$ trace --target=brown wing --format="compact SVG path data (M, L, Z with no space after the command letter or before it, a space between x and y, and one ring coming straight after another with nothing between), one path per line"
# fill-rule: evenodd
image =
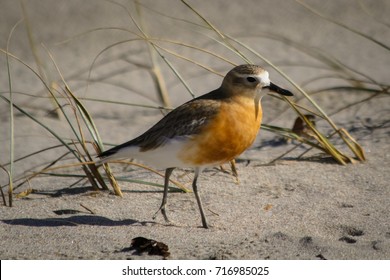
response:
M139 146L141 151L145 151L157 148L173 138L187 137L199 133L203 126L211 120L218 113L220 106L218 92L217 90L190 101L178 107L169 113L152 127L144 133L136 138L106 151L99 155L99 157L105 157L114 154L122 148L132 146Z

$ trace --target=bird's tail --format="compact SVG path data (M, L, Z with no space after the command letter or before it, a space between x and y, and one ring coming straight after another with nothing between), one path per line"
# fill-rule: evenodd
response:
M138 147L133 145L132 146L133 142L127 142L120 145L114 147L103 152L98 155L98 158L100 158L96 163L97 165L101 165L109 161L116 160L126 159L129 158L133 158L135 151L138 150Z
M99 158L95 164L99 166L109 161L111 161L117 159L122 159L123 157L119 152L121 148L118 146L116 146L97 155L98 159Z

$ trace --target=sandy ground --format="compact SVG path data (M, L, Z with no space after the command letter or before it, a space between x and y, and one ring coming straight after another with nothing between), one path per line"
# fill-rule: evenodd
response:
M338 112L340 108L368 97L369 93L345 91L327 91L314 96L339 126L348 130L365 149L367 161L361 164L341 166L312 152L302 159L296 157L307 148L300 147L273 164L268 163L293 147L293 143L283 144L275 134L262 131L256 142L238 161L239 183L228 173L213 169L205 171L198 182L211 229L202 229L195 198L192 193L171 192L168 199L168 215L175 222L174 226L166 225L160 214L155 221L151 218L159 206L162 196L161 187L122 182L123 198L104 192L94 192L89 184L73 184L78 178L37 177L14 191L18 193L30 188L37 191L24 198L15 198L13 208L0 206L0 259L161 259L161 256L137 255L132 251L121 251L130 246L131 239L140 236L168 244L171 259L390 259L390 182L389 98L381 96ZM89 68L100 51L116 42L134 38L132 34L117 30L102 30L75 37L85 31L100 27L121 27L136 31L128 15L119 6L103 1L25 1L29 21L34 33L41 59L47 67L48 79L59 79L41 43L48 47L71 88L80 96L151 105L158 104L152 80L142 66L151 64L143 42L133 42L116 46L99 57L91 76L92 81L86 89ZM193 5L219 29L242 40L277 64L307 90L312 91L331 85L346 85L338 79L322 79L306 84L311 78L329 74L319 62L296 50L293 46L263 37L266 33L277 34L297 42L312 51L321 50L350 67L373 78L378 82L388 84L390 57L383 48L312 14L293 1L211 1L191 1ZM162 117L159 110L138 107L86 102L105 143L119 144L136 136ZM324 13L389 45L389 29L377 20L386 20L390 10L389 1L377 1L364 12L355 1L307 1ZM41 83L26 67L12 60L11 69L15 102L66 138L72 136L64 121L50 117L51 103L44 99L18 94L25 93L43 96ZM202 34L211 32L143 10L143 18L154 37L185 41L224 55L236 63L242 61ZM49 133L21 114L15 111L15 159L58 143ZM187 81L197 96L219 86L221 78L194 65L166 54ZM272 97L263 101L265 123L290 127L296 115L284 104ZM12 27L22 16L18 1L5 0L1 2L0 21L1 48L6 49L6 39ZM35 68L35 64L23 23L16 28L9 46L10 51ZM14 176L20 176L50 162L65 151L54 149L16 163ZM178 1L141 1L160 12L200 23L199 19ZM4 165L9 161L9 113L7 104L1 100L0 163ZM173 50L202 62L225 74L232 66L192 49L168 45ZM191 98L167 67L163 66L172 105L176 106ZM112 165L116 175L161 184L162 178L144 169ZM8 80L4 54L0 55L2 94L8 91ZM176 169L174 178L190 187L193 173ZM266 65L274 82L292 90L292 86ZM0 183L3 187L8 179L1 170ZM323 121L317 124L325 132L330 130ZM260 59L248 54L255 63L265 65ZM64 215L56 215L57 210L66 210ZM341 141L335 141L337 146L343 148ZM57 44L71 37L69 42Z

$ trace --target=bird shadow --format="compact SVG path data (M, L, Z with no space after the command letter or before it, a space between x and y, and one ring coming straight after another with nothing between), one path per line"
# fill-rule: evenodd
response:
M44 218L40 219L38 218L25 218L9 219L1 220L3 223L11 225L17 225L35 227L49 227L72 226L84 225L97 226L107 227L118 226L129 226L137 224L142 225L150 224L155 222L146 221L142 222L133 219L117 220L113 220L102 216L90 215L78 215L76 216L67 217L61 218Z

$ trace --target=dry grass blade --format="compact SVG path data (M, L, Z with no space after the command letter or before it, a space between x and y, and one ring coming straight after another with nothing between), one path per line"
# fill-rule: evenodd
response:
M21 178L18 179L20 180L24 180L20 183L19 183L15 189L20 187L24 184L29 181L33 178L43 173L46 169L50 168L56 164L69 154L69 152L66 152L66 153L60 156L51 162L49 163L38 172L33 171L31 175L28 175Z
M83 158L80 153L76 152L71 146L71 145L65 142L54 130L49 127L32 115L15 104L12 104L9 99L3 96L0 96L4 100L9 103L23 114L31 119L41 126L50 133L58 140L59 140L62 145L68 149L71 153L79 162L83 162ZM79 143L85 143L84 139L81 139L79 135L73 126L72 122L55 95L49 87L44 81L38 73L27 64L22 61L18 58L6 52L10 56L18 61L24 65L34 73L41 81L49 92L53 98L52 100L56 103L69 125L69 126L76 137ZM92 176L90 172L83 166L83 169L90 181L92 185L96 186L95 179L101 177L100 174L96 177ZM104 186L106 185L102 179L98 181ZM92 173L96 173L96 171L92 169ZM72 105L71 103L68 104Z
M342 139L343 138L345 142L348 146L358 158L361 161L365 161L366 159L365 153L364 150L360 144L343 128L342 128L338 130L338 134L343 135Z
M81 161L77 153L71 148L69 144L64 141L56 132L46 125L44 124L31 114L26 111L15 104L13 104L13 107L17 109L18 111L32 120L41 126L51 134L59 141L60 141L62 145L68 149L75 157ZM5 97L1 95L0 94L0 98L9 103L10 103L10 100Z
M168 92L165 81L163 77L161 69L159 63L158 58L154 49L151 44L148 44L148 49L152 63L151 72L154 83L157 90L160 101L164 106L168 107L172 106L169 98ZM145 35L147 34L146 29L146 25L143 20L141 9L140 4L139 6L139 1L136 1L136 8L138 15L140 19L140 25Z
M154 169L142 164L134 162L127 161L121 160L115 160L113 161L109 161L112 163L119 163L126 164L143 168L144 169L154 173L164 178L165 176L166 175ZM189 189L188 189L182 184L181 183L171 179L169 180L184 192L189 192ZM141 181L136 181L139 182ZM153 185L155 185L154 183Z
M317 143L312 141L305 137L303 137L295 133L290 129L278 127L270 125L262 124L261 127L264 130L266 130L282 136L289 139L296 140L302 143L306 144L323 152L326 153L326 151L322 146Z
M136 35L138 36L150 44L150 45L161 58L173 72L193 98L195 97L195 95L185 80L180 74L175 67L158 49L155 45L153 41L147 34L133 16L129 9L125 6L121 4L116 2L108 1L120 7L125 10L136 27L141 33L141 35Z
M85 107L71 91L66 84L66 91L72 98L75 103L78 110L82 117L84 123L88 129L93 139L93 144L98 153L102 151L103 145L98 133L95 125L92 118L89 113ZM97 169L96 164L87 164L82 167L88 177L90 182L97 188L97 186L94 181L97 180L103 189L108 189L103 179ZM104 169L108 177L116 195L123 196L119 186L116 181L112 174L111 170L108 166ZM93 160L86 145L86 141L81 128L79 124L79 132L81 136L82 140L81 145L86 156L90 161ZM89 167L89 170L86 168Z
M65 93L70 96L82 118L84 123L93 139L94 147L98 147L98 152L101 152L103 149L103 145L99 135L95 124L91 116L88 111L82 103L72 92L67 84L52 55L46 47L46 51L47 51L52 61L61 77L62 81L65 86ZM108 189L96 166L94 165L85 165L82 167L92 185L97 187L95 180L99 182L103 189ZM88 160L91 162L92 158L86 145L86 141L81 127L76 112L74 114L79 128L79 137L76 132L75 131L75 136L82 139L79 141ZM122 197L123 195L120 188L112 174L111 169L106 165L105 171L107 175L114 190L115 194ZM90 167L88 172L87 167ZM75 130L72 128L73 132Z
M20 1L25 25L28 39L31 50L35 63L37 67L37 70L40 76L45 82L46 84L50 84L52 83L52 79L50 77L50 71L47 71L46 67L41 57L40 56L38 51L36 42L34 37L32 28L24 3L24 1ZM56 110L50 112L56 117L59 118L59 115L60 116ZM54 108L56 108L56 105L54 101L50 99Z
M185 1L186 0L182 0L180 1L184 4L200 18L201 18L201 20L205 22L208 27L212 30L221 38L223 42L227 47L231 49L238 55L247 63L251 63L251 61L242 53L235 47L234 47L226 36L221 32L209 21L192 6Z
M63 175L59 174L51 173L50 172L58 170L79 167L92 166L96 165L94 161L65 164L58 166L54 166L56 162L57 162L63 157L60 157L55 161L49 164L43 168L39 171L34 172L31 174L21 179L26 180L24 181L30 180L34 177L44 174L56 176L76 177L80 175L71 174L67 174ZM126 161L117 160L110 163L118 163L130 165L143 168L144 169L152 172L164 178L164 174L142 164ZM139 184L163 187L163 185L159 184L151 183L146 181L131 179L132 180L121 178L118 180L139 183ZM181 183L172 179L169 180L182 191L187 193L191 191ZM88 175L92 176L92 173L88 172L89 173L85 172L88 179ZM105 177L110 180L109 176Z
M1 165L0 164L0 168L5 171L8 177L9 187L8 195L9 201L9 206L12 207L12 204L13 184L12 178L10 173L6 168ZM3 187L1 186L0 185L0 189L3 200L4 205L7 206L5 195L3 191Z
M177 58L190 62L195 65L200 67L210 72L219 76L223 77L223 75L217 72L211 68L192 59L179 54L166 48L164 48L156 44L156 47L176 57Z
M248 50L252 52L268 64L273 68L295 87L299 92L303 94L306 99L310 102L319 113L320 117L327 121L331 126L340 136L350 149L350 140L358 145L356 141L349 135L343 134L333 121L309 94L307 93L286 74L278 67L274 65L274 64L252 48L233 38L231 39L236 42ZM342 153L324 136L313 126L313 132L318 136L319 140L325 149L331 156L335 158L337 162L344 165L348 162L354 163L356 161L352 158L347 156ZM297 113L306 123L312 129L312 124L306 119L300 111L298 107L287 98L284 98ZM352 149L351 150L360 161L365 160L359 156L361 156L357 149Z
M381 24L386 26L386 27L390 28L390 23L386 22L385 21L380 19L371 12L370 12L368 7L366 5L362 0L357 0L358 3L362 10L369 16L374 20L377 22L381 23Z
M103 145L99 135L96 127L91 116L83 104L78 99L70 90L67 85L66 90L72 97L74 101L77 105L77 107L93 139L93 144L98 153L102 152L103 148ZM123 195L120 188L113 175L111 170L107 164L104 168L106 174L109 179L110 183L114 190L114 193L122 198ZM95 164L90 165L86 165L89 167L90 171L93 175L93 179L94 177L105 190L107 187L97 168ZM84 138L83 137L82 147L89 160L92 160L92 156L90 155ZM80 128L80 135L82 132ZM85 166L82 168L86 168Z
M287 98L284 98L296 112L311 130L315 135L319 143L327 153L331 155L337 162L343 165L344 165L349 162L353 163L354 161L352 158L345 155L341 152L330 142L328 138L321 133L313 124L305 115L301 113L297 106L293 103Z
M5 168L4 170L7 172L9 180L9 204L11 208L12 206L13 181L14 167L14 112L13 91L11 74L9 56L10 58L9 47L10 41L13 33L17 27L23 20L19 20L13 27L10 32L7 41L6 49L5 53L6 57L7 73L8 77L9 95L9 109L10 121L9 125L10 137L10 150L9 154L10 158L10 169L8 172ZM0 49L0 51L4 51Z
M334 24L360 36L376 44L389 51L390 51L390 47L383 43L377 40L372 37L365 34L359 31L333 19L328 17L323 14L302 1L298 0L295 1L298 3L314 14Z
M81 166L81 167L91 184L95 189L99 188L98 184L104 188L105 184L104 179L100 174L94 164L92 164L92 157L88 151L87 144L92 144L98 153L102 150L102 144L95 125L92 118L83 104L69 88L49 51L46 49L63 81L65 88L64 92L62 92L60 97L56 96L53 92L40 77L39 73L35 72L30 66L11 54L2 50L2 51L21 63L31 70L41 81L45 86L52 96L52 100L56 101L57 106L67 122L77 140L73 140L69 143L65 142L62 137L56 134L55 131L46 125L38 119L20 107L13 103L11 108L15 108L28 117L40 125L60 141L61 145L55 146L56 147L67 147L69 151L74 157L78 159L79 163L67 166L67 165L54 166L60 159L54 161L38 172L34 172L32 176L28 176L27 180L33 177L41 174L45 174L50 170ZM117 195L122 195L121 191L109 167L105 166L106 177L110 182L113 187L114 191ZM70 117L64 109L64 105L61 105L60 99L66 100L72 110L74 119L76 120L77 128L74 125ZM88 129L93 140L91 141L87 141L82 130L82 126L78 114L80 115L82 121ZM184 191L189 191L184 186L177 182L173 182ZM0 96L3 99L10 104L10 100L3 96ZM150 182L138 181L136 182L147 185ZM77 145L80 145L81 149L79 149Z

